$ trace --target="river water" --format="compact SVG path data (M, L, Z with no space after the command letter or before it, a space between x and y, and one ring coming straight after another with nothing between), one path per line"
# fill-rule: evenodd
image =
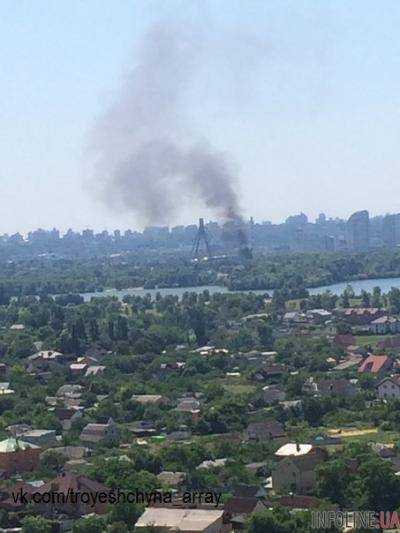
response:
M180 297L186 292L202 293L204 290L208 290L210 294L219 293L236 293L240 291L231 291L223 286L214 286L210 286L175 288L148 289L140 288L131 288L119 290L115 289L108 289L101 292L97 292L81 293L85 301L89 301L93 297L104 297L115 296L121 299L126 295L144 296L149 293L153 299L158 292L163 296L170 295L176 295ZM309 293L313 295L322 293L328 290L333 293L339 295L343 292L347 285L351 285L357 295L363 290L371 292L374 287L379 286L384 294L394 287L400 288L400 278L377 278L379 279L358 280L350 282L345 282L309 289ZM251 291L241 291L246 293L265 294L272 295L273 290L255 290Z

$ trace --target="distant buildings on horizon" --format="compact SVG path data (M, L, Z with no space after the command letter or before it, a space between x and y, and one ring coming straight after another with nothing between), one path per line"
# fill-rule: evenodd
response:
M346 221L339 218L332 219L321 213L314 222L310 222L304 213L290 216L283 223L275 224L268 221L256 222L252 218L242 223L235 221L222 224L212 221L205 224L205 228L213 246L220 249L232 246L234 231L238 224L245 231L251 246L269 251L365 251L382 247L395 247L400 245L400 213L381 216L370 217L367 209L353 213ZM111 233L107 231L96 233L89 228L78 233L70 229L62 236L57 228L49 231L39 229L31 232L24 238L20 233L0 236L0 244L22 244L27 243L46 248L59 245L83 245L128 250L143 246L175 248L185 248L192 245L197 232L197 224L181 225L170 228L166 226L154 226L145 228L142 232L127 230L123 232L116 230Z

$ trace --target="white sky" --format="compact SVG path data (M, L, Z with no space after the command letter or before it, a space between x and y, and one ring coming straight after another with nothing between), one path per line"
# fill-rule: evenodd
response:
M400 120L400 2L388 0L382 3L370 0L324 2L304 0L213 0L115 0L111 2L71 0L56 2L49 0L3 0L0 4L0 162L0 232L26 231L39 227L121 229L137 226L134 213L110 212L84 185L92 170L85 157L88 136L95 120L117 93L123 76L135 65L135 46L151 23L168 19L192 22L208 30L208 54L186 101L195 128L232 157L240 177L240 193L245 215L261 220L279 221L302 210L314 219L322 210L330 216L347 216L358 209L369 209L372 214L400 211L399 146ZM191 222L203 213L198 206L187 206L171 224Z

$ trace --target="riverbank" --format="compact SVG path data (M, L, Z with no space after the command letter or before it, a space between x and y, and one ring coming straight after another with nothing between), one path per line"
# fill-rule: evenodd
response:
M89 301L92 297L116 297L121 300L124 296L144 296L148 294L154 299L158 292L163 296L171 295L178 296L180 299L185 292L193 292L199 294L206 290L211 294L222 293L236 294L241 293L250 293L273 296L273 289L265 290L253 290L233 291L224 286L212 285L205 286L164 288L156 289L146 289L142 287L138 287L118 290L116 289L109 289L99 292L94 292L80 293L85 301ZM356 294L360 294L363 289L370 293L376 285L381 288L382 293L386 293L393 287L400 288L400 277L395 278L360 279L349 282L349 281L307 289L311 295L321 294L327 291L337 295L341 295L347 286L351 285Z

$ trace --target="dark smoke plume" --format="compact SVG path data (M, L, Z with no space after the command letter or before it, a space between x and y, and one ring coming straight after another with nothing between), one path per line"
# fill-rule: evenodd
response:
M152 28L144 37L139 54L139 62L126 81L120 95L94 128L92 145L96 159L95 182L102 197L110 206L132 212L143 224L162 224L171 222L183 206L198 201L209 208L218 216L228 219L238 219L240 211L235 189L236 181L224 154L212 149L207 142L199 138L191 131L188 118L184 116L186 91L190 86L198 66L201 40L198 35L183 28L161 25Z

